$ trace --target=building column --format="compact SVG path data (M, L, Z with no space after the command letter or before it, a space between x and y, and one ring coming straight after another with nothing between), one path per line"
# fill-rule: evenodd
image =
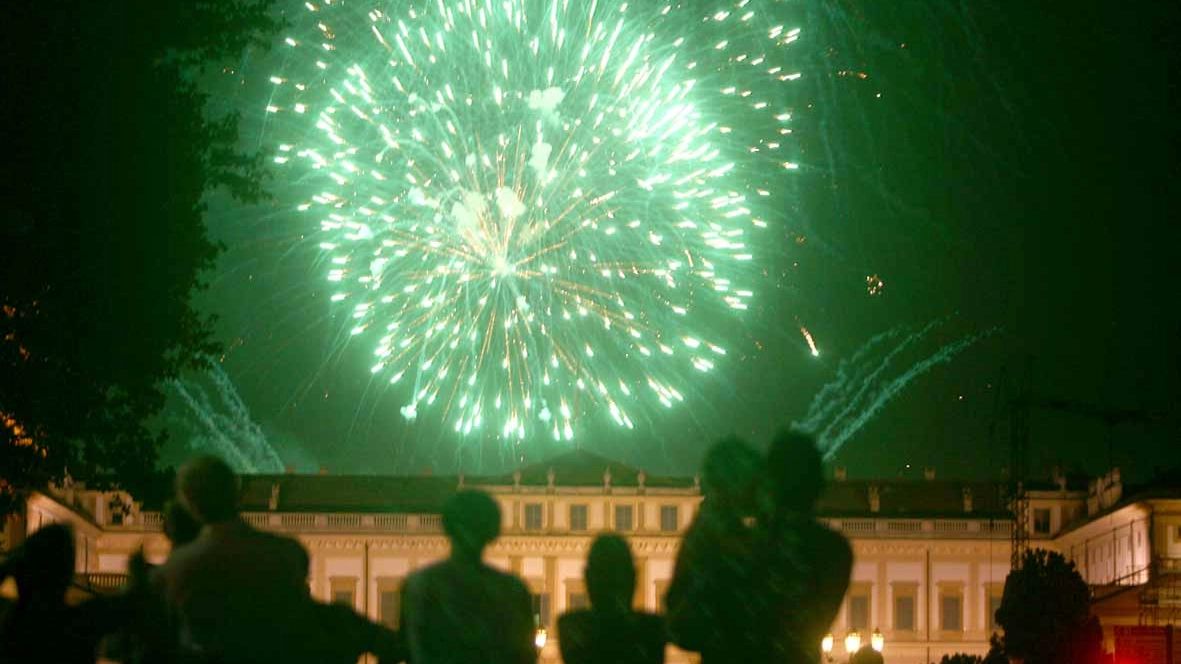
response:
M978 616L983 614L985 609L980 605L988 600L981 597L982 588L979 581L979 564L974 562L969 562L969 572L968 585L965 591L966 615L965 632L970 630L975 631L978 624L987 633L988 624L978 623ZM965 638L970 637L966 633Z
M887 620L887 615L889 603L889 588L887 576L887 564L886 560L878 560L876 587L877 598L874 624L869 626L872 629L879 629L883 631L890 629L890 624Z
M546 591L550 598L550 614L551 626L556 624L556 620L558 613L558 590L557 567L557 560L555 556L545 556L544 561L544 580Z
M635 592L633 598L633 607L642 610L650 610L646 603L647 578L648 580L647 565L648 561L647 557L640 557L635 560L636 572L636 583Z

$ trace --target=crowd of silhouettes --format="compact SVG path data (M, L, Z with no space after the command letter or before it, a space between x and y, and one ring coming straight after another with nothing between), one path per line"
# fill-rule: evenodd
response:
M33 532L0 566L0 580L14 578L18 597L0 614L0 664L32 662L93 663L101 643L109 658L125 662L170 664L347 663L367 653L381 661L420 664L529 664L539 658L531 593L522 581L483 562L483 552L500 534L501 512L494 498L479 490L460 490L446 502L442 522L451 549L448 558L410 574L403 586L399 632L373 622L344 605L319 603L310 596L308 552L296 540L254 529L238 515L239 480L224 461L208 455L192 461L178 472L175 501L164 506L165 533L172 545L170 556L159 566L148 565L141 551L130 559L128 584L121 593L67 603L75 566L74 534L67 526L52 525ZM823 487L821 458L812 439L785 431L776 436L765 456L737 437L720 441L708 451L702 469L703 501L682 542L661 615L635 610L636 569L627 540L607 533L592 541L584 573L590 607L564 613L557 621L558 641L565 664L659 664L669 643L700 654L702 663L814 664L820 659L820 638L834 620L849 582L853 556L846 540L817 522L813 509Z

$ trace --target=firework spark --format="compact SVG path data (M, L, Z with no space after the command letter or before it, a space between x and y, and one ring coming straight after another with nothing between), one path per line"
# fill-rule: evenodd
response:
M695 14L682 6L603 0L588 3L565 0L439 0L425 3L308 3L287 41L287 64L275 76L267 109L281 140L274 161L289 165L298 208L317 233L336 290L331 299L351 315L350 333L374 340L373 372L400 386L402 415L411 421L431 408L460 434L491 426L500 437L523 438L536 426L557 439L572 439L580 415L605 411L616 424L631 428L649 406L670 407L685 399L680 383L724 359L726 340L740 333L734 315L748 308L754 236L776 204L775 185L765 164L794 169L781 144L791 132L783 87L795 79L784 55L800 31L768 23L767 1L742 0L708 14Z
M800 331L807 343L813 356L817 358L820 354L816 344L810 331L805 326L801 325L800 327Z

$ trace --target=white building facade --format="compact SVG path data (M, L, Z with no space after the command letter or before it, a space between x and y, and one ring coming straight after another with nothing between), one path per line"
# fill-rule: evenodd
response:
M629 537L637 565L636 606L660 613L683 531L694 518L701 496L695 479L657 477L586 452L576 451L502 477L356 477L321 475L251 476L244 478L243 516L253 525L293 536L307 547L311 559L310 590L317 599L347 604L376 621L397 627L401 583L411 572L448 555L439 512L444 501L460 487L482 488L494 496L502 508L502 535L485 553L488 563L522 577L534 595L534 614L549 636L541 661L558 662L556 616L588 602L582 571L591 539L600 532L615 531ZM892 664L936 663L945 653L986 653L1009 567L1011 522L996 485L936 480L849 481L839 472L820 503L821 520L851 540L855 558L850 588L833 629L835 660L844 661L844 636L855 631L867 642L874 629L884 635L886 660ZM1118 603L1096 604L1105 626L1175 620L1167 587L1158 581L1181 569L1181 495L1128 501L1119 494L1117 477L1108 476L1088 489L1070 490L1064 483L1030 492L1031 546L1058 550L1076 563L1101 600L1106 592L1126 602L1135 595L1135 612ZM50 522L72 522L78 535L78 573L97 590L119 586L130 555L142 545L150 561L164 560L168 550L159 512L145 511L128 494L71 489L32 495L24 524L30 531ZM1150 616L1142 606L1153 586L1158 607ZM670 648L668 662L691 661L690 655Z

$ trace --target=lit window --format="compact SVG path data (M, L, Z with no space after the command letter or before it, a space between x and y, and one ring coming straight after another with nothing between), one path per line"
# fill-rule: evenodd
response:
M568 610L572 611L587 608L589 607L589 600L587 594L583 593L571 593L568 600Z
M524 506L524 526L526 530L542 530L542 505L539 503L529 503Z
M399 625L400 607L400 592L396 590L385 590L380 593L379 603L380 623L392 629L397 629Z
M894 629L898 631L915 631L915 598L912 594L904 596L896 596L894 600Z
M401 601L401 580L393 577L380 577L376 578L378 597L378 619L381 624L392 629L397 629L400 621Z
M675 532L679 526L679 518L678 507L675 505L663 505L660 511L660 527L663 532Z
M658 613L667 613L666 600L666 596L669 584L669 580L658 580L654 582L655 594L655 608Z
M586 505L572 505L570 508L570 530L581 531L587 530L588 526L587 520L587 515L588 509Z
M615 508L615 529L619 531L629 531L633 529L633 509L631 505L617 505Z
M1047 508L1038 508L1034 510L1034 532L1037 534L1049 534L1051 529L1051 521L1050 510Z
M568 579L565 581L566 603L566 610L571 611L588 608L590 604L585 583L582 579Z
M340 604L355 608L355 602L357 579L353 577L329 577L331 601L336 604Z
M850 629L861 632L866 632L869 626L869 614L870 598L868 594L849 596L848 608Z
M547 593L532 594L532 610L535 622L538 627L549 628L550 624L550 595Z
M958 595L942 595L940 598L940 605L941 627L942 631L962 631L962 596Z
M1002 603L1003 596L996 593L990 593L987 599L987 620L990 630L994 631L998 631L1002 629L1000 625L997 621L996 615Z

